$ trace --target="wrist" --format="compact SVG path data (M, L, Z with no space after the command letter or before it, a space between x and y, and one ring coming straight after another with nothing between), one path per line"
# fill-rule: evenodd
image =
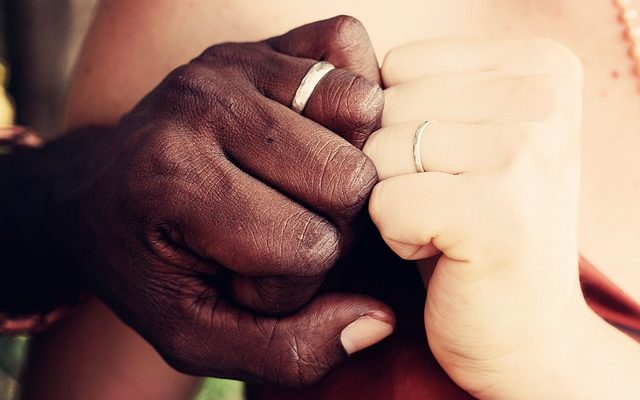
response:
M70 244L77 219L74 191L82 180L83 170L80 156L83 151L83 142L90 142L89 133L82 138L75 135L64 137L39 148L21 149L0 158L0 265L2 276L0 287L0 312L6 316L28 318L34 315L46 315L59 306L64 306L73 301L83 286L73 248Z
M526 350L506 362L492 385L485 387L483 392L474 394L479 398L502 399L519 398L523 399L562 398L596 399L601 398L629 398L631 393L640 394L640 389L635 374L640 353L640 348L632 339L609 324L592 311L580 295L567 310L561 323L555 328L549 330L550 335L529 346Z

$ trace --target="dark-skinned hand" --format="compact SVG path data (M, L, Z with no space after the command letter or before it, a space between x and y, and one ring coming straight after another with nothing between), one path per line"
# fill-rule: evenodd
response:
M377 61L363 26L351 17L339 17L301 27L284 35L261 42L214 45L190 63L176 69L110 132L90 139L92 150L85 152L80 182L68 196L76 224L73 247L82 251L82 260L101 295L122 319L144 336L174 368L191 374L224 377L289 386L302 386L316 381L348 355L378 341L391 332L395 317L388 306L367 296L331 293L313 297L328 271L345 252L353 235L353 219L362 209L377 178L374 166L360 150L368 135L379 126L383 105ZM288 108L301 79L317 60L326 60L337 66L317 86L301 116ZM63 140L81 140L82 132Z

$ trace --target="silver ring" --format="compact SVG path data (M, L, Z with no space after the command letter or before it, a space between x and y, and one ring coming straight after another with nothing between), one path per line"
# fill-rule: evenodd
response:
M298 113L302 113L313 92L318 84L326 74L335 68L335 66L328 62L320 61L312 65L302 80L296 92L292 101L291 108Z
M428 120L420 124L417 129L415 133L413 147L413 151L414 161L416 168L417 172L426 172L423 166L421 156L421 142L423 134L427 126L434 121Z

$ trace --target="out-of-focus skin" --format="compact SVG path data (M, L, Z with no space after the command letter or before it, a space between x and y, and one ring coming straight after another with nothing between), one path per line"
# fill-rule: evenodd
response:
M508 0L397 1L391 6L385 2L327 0L319 3L283 1L137 1L113 0L102 4L90 32L71 87L67 119L70 127L94 122L113 123L129 109L171 69L191 58L213 43L259 39L286 31L294 26L339 14L350 14L360 19L367 28L380 61L391 47L414 41L437 37L504 38L544 36L560 41L578 55L585 67L581 203L579 213L580 251L634 298L640 299L640 274L634 261L640 238L640 212L636 206L640 194L640 176L635 149L639 148L640 104L636 78L631 74L626 44L621 38L615 10L609 1L553 0L512 1ZM446 398L463 397L434 365L430 353L420 350L424 345L424 334L421 330L422 296L404 269L399 275L398 293L389 296L388 301L406 296L408 286L418 294L397 304L416 307L406 314L415 319L379 348L356 357L348 366L335 372L312 394L305 392L306 399L323 398L346 393L353 381L366 368L365 378L381 384L357 385L357 394L367 398ZM73 380L66 372L85 365L81 357L68 361L67 368L55 368L60 382ZM359 279L371 279L369 286L376 288L375 279L381 279L375 269L361 268ZM59 353L62 360L66 351L50 339L45 352ZM93 375L106 377L114 365L105 364L102 369L92 369ZM131 331L127 331L132 348L142 340ZM95 352L110 351L95 337ZM84 327L74 326L74 334L80 334L92 325L88 320ZM273 398L284 399L285 392L274 392ZM92 388L98 392L107 379ZM386 276L381 280L390 284L395 281ZM156 362L152 354L147 354L149 363ZM113 317L112 324L121 324Z
M30 376L38 376L38 386L25 384L23 398L81 399L80 394L95 400L125 399L134 398L132 388L135 388L136 398L148 400L178 399L191 397L198 389L198 381L191 376L180 374L168 366L153 348L147 342L130 341L130 328L122 323L114 323L112 311L96 298L87 300L77 311L77 317L72 319L60 329L54 328L44 333L42 341L37 341L31 346L30 352L41 361L33 365L26 382L31 382ZM50 368L55 365L78 365L83 367L64 372L73 380L61 383L57 370ZM41 348L51 341L66 349L63 359L60 354ZM105 368L109 371L107 375L95 374ZM109 380L109 384L104 384L105 377Z

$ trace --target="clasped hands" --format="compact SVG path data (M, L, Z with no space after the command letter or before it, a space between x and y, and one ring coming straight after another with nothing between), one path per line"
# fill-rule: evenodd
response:
M502 41L434 40L397 48L388 54L380 71L365 29L353 18L340 17L304 26L265 42L214 45L190 63L175 70L110 132L89 139L95 149L74 191L62 197L76 206L74 218L83 237L74 244L98 291L118 315L145 337L173 367L188 373L298 386L315 382L348 355L385 338L394 328L392 309L376 299L356 294L315 294L328 271L345 252L353 238L355 217L368 202L370 215L389 247L402 258L419 260L439 255L437 267L421 266L428 292L424 316L429 345L440 363L458 384L477 395L496 390L512 366L550 343L565 330L566 317L584 308L578 282L576 233L581 99L581 69L575 57L561 46L543 39ZM288 108L297 87L310 66L322 58L337 67L320 81L301 116ZM415 131L424 120L431 120L419 145L425 173L417 173L412 154Z

